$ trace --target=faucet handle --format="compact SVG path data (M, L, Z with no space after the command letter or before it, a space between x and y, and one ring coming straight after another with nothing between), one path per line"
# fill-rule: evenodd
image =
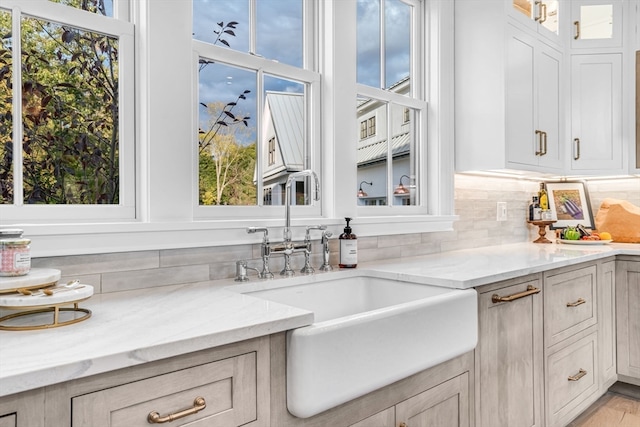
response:
M305 240L309 241L310 239L310 230L326 230L327 226L325 225L316 225L312 226L307 226L306 229Z
M246 231L247 231L248 234L252 234L257 232L261 232L264 233L263 239L263 243L269 243L268 234L268 229L265 227L247 227Z

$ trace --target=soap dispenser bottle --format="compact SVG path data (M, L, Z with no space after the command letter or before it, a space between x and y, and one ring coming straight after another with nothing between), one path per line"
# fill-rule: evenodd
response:
M352 229L349 224L352 218L345 218L347 223L343 233L339 236L340 248L340 253L339 268L355 268L357 265L357 236L352 233Z

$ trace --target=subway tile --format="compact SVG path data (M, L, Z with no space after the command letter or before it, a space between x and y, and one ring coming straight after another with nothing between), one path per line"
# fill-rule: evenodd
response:
M41 258L34 258L32 261L32 266L38 268L53 268L61 270L61 274L66 276L125 271L156 268L159 266L159 258L158 251L138 251L132 252L66 256Z
M161 268L123 272L106 273L102 275L102 292L104 293L169 285L205 281L209 280L209 265L194 265L192 266L186 266Z
M216 247L206 247L179 249L164 250L160 251L160 267L168 267L194 265L227 262L235 263L235 261L252 257L252 245L248 244L246 245L240 245Z

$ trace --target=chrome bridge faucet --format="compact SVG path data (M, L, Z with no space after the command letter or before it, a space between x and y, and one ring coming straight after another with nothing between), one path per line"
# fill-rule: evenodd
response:
M290 264L290 255L299 252L303 252L305 256L305 266L299 271L304 274L312 274L315 270L310 266L311 242L310 230L323 230L322 241L325 254L323 258L324 262L320 269L327 272L331 267L328 262L328 239L331 235L324 225L307 226L304 242L292 242L290 206L291 202L291 187L294 180L300 177L312 177L314 181L314 200L318 201L320 197L320 184L317 174L311 170L305 170L288 175L285 187L285 223L282 243L271 245L266 227L249 227L245 230L250 234L262 231L263 235L261 246L262 270L258 272L258 278L269 279L275 277L269 268L269 262L272 255L283 255L285 265L279 275L288 277L296 274ZM243 281L247 279L246 271L249 267L245 263L237 266L237 280Z

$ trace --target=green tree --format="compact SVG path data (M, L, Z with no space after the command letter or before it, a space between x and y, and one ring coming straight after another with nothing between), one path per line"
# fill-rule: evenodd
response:
M210 121L207 132L201 131L200 136L200 169L199 173L200 189L200 203L220 205L225 204L248 204L255 203L255 187L253 183L253 172L255 165L255 144L250 144L250 150L238 143L237 137L250 132L246 126L232 126L235 124L244 123L244 119L240 121L233 116L231 124L220 124L226 118L231 118L227 113L230 105L219 102L214 102L209 104L205 104ZM253 199L246 200L247 196L253 194Z
M21 35L22 103L23 137L23 187L25 203L52 204L115 204L119 202L118 43L117 38L33 18L23 16ZM12 199L12 182L4 182L11 167L11 143L5 143L0 152L0 176L4 181L2 197L4 201ZM4 14L0 29L3 42L0 46L0 70L11 66L6 60L11 50L11 22L4 22ZM104 13L103 0L65 0L64 3L96 13ZM0 112L10 111L10 73L4 72L4 84L0 84Z

